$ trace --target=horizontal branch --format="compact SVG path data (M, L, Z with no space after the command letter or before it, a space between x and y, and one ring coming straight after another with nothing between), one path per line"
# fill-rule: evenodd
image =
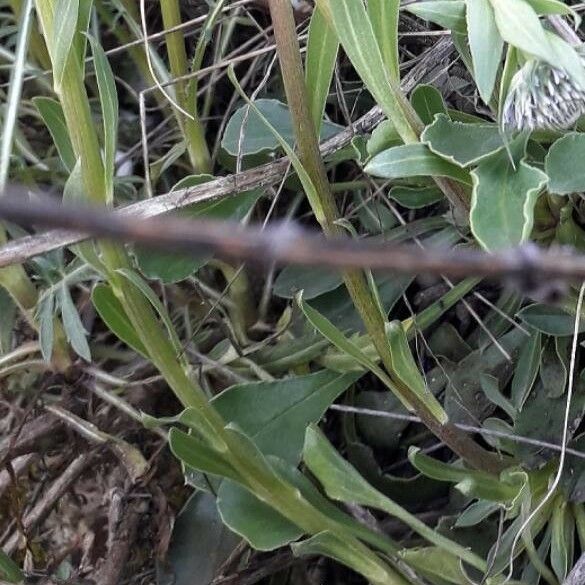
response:
M249 190L271 186L282 180L290 168L290 164L287 158L282 158L272 162L240 173L218 178L198 186L175 191L129 205L120 209L120 213L137 218L153 217L197 203L213 201ZM85 236L78 232L53 230L42 234L20 238L11 242L0 250L0 261L4 266L22 262L35 256L80 242ZM432 79L432 75L437 71L443 71L453 51L451 39L444 38L427 50L404 78L402 84L403 89L407 94L422 81ZM374 107L351 126L320 145L322 156L328 156L347 146L356 135L368 133L384 118L379 107Z
M116 211L107 211L100 207L73 205L64 206L50 199L27 201L22 197L4 197L0 202L0 217L22 225L56 226L75 231L76 237L80 239L92 236L136 243L158 249L197 255L213 253L221 257L266 264L293 264L328 267L337 269L364 268L412 274L424 273L459 278L477 276L509 279L530 290L536 290L542 281L548 286L556 280L585 280L585 255L577 255L565 249L548 251L529 245L494 254L468 249L429 249L422 252L419 247L353 239L348 237L326 238L319 232L305 229L291 222L272 224L266 227L245 227L238 223L198 219L189 220L170 217L162 217L137 219ZM0 248L0 267L10 265Z

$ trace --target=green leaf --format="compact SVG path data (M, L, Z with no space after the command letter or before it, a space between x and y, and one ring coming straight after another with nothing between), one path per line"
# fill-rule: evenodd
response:
M222 140L222 148L232 156L243 156L255 154L265 151L273 151L278 149L281 145L262 117L273 127L289 146L293 147L295 143L294 130L291 115L287 106L278 100L270 99L258 99L253 102L258 112L246 105L239 108L231 117L226 127ZM320 136L323 141L339 133L344 128L326 121L322 125Z
M254 549L262 551L271 551L286 545L302 536L304 531L266 504L261 501L243 487L228 480L224 480L218 490L217 507L223 521L231 530L244 538Z
M501 35L506 42L549 63L551 48L537 14L529 4L523 0L490 0L495 16L496 23Z
M488 0L467 0L467 9L466 13L469 43L472 57L474 77L481 97L485 103L489 103L491 99L495 85L497 73L501 63L504 42L497 28L493 10Z
M113 200L113 183L115 171L115 159L117 143L118 117L118 100L114 76L108 60L99 42L93 36L88 35L92 50L102 113L104 158L104 179L106 186L106 203L111 204Z
M175 253L154 251L150 249L137 246L134 251L140 269L147 278L160 280L166 284L178 282L183 280L198 270L208 262L213 255L205 253L198 255L188 255ZM262 195L260 190L253 190L222 199L196 203L181 211L178 216L184 218L192 218L205 217L217 219L229 219L236 221L242 220ZM211 175L193 175L184 179L174 186L172 190L200 185L212 179Z
M585 165L580 163L585 157L585 134L574 132L565 135L554 143L550 148L545 160L545 171L549 177L548 190L552 193L563 195L585 191Z
M39 96L33 98L33 102L49 131L52 137L62 162L68 172L72 172L76 163L76 158L70 138L62 108L59 102L53 99L46 97Z
M54 25L52 38L48 44L53 67L54 84L57 92L58 92L62 82L65 69L73 43L77 29L77 23L79 12L79 0L56 0L54 11Z
M191 496L176 518L173 526L170 546L164 561L157 564L157 572L159 576L159 583L171 583L175 585L209 585L241 540L223 524L217 510L216 499L213 495L197 490Z
M375 36L378 42L383 61L391 78L396 81L400 80L398 41L398 25L400 4L400 0L368 0L367 4L368 12L371 21Z
M149 285L134 271L130 269L118 269L117 272L121 274L147 298L163 322L166 328L174 348L179 355L182 351L182 345L179 339L169 314L165 307Z
M392 321L388 329L388 338L392 359L392 365L394 370L394 374L425 404L436 420L443 424L447 422L448 418L441 405L427 387L426 383L415 361L409 346L405 331L401 322L397 321Z
M39 342L42 354L45 361L50 362L52 355L54 339L54 318L55 298L53 293L50 292L41 296L38 302L36 310L35 319L39 325Z
M548 335L557 336L570 336L574 334L575 320L575 314L567 311L560 307L536 303L528 306L519 311L518 316L521 320L535 329ZM585 319L581 318L580 322L579 333L585 332Z
M463 34L467 33L465 14L465 2L462 0L431 0L412 3L405 6L404 9L420 18L434 23L446 29Z
M214 475L223 478L227 478L237 481L240 479L237 472L221 453L214 449L205 441L192 434L188 434L176 428L171 428L169 435L169 446L173 454L186 465L195 470ZM198 416L190 408L189 416Z
M338 501L358 504L375 508L384 511L400 520L424 538L446 550L451 552L480 569L485 568L485 563L474 554L430 528L413 515L372 487L348 461L344 460L315 425L311 425L307 428L303 453L303 459L309 469L322 485L329 497Z
M389 149L373 157L365 167L364 171L369 174L387 179L394 179L412 177L445 176L456 180L468 185L472 184L469 174L464 170L434 154L426 145L418 143L398 146Z
M59 300L64 327L67 338L75 352L81 357L90 363L91 355L86 336L86 332L80 319L79 314L72 300L68 287L64 284L58 288Z
M148 352L139 337L131 323L122 305L115 295L111 287L105 284L97 284L92 291L92 301L101 318L111 331L125 343L143 356L148 358Z
M340 287L343 281L339 271L330 271L320 268L310 268L291 265L285 267L279 274L274 283L273 291L276 296L283 298L291 299L295 297L299 292L303 291L303 298L309 300Z
M309 103L309 108L317 133L320 134L323 123L324 113L338 51L339 44L335 32L319 9L315 9L311 18L308 35L305 68L306 84Z
M541 333L534 330L528 342L523 344L517 363L511 385L511 394L512 400L517 409L521 410L524 403L529 394L538 373L540 362L540 357L542 349L541 344Z
M571 6L566 5L563 1L559 0L526 0L535 10L540 15L552 15L556 14L565 15L571 15L574 21L574 29L578 30L581 25L582 19L578 12L574 10Z
M462 528L475 526L479 524L490 515L500 508L499 504L492 502L484 501L480 500L467 507L459 516L456 521L455 526L456 527Z
M432 124L426 127L421 137L421 141L427 144L431 151L445 159L459 166L464 167L477 164L487 157L503 149L504 145L498 126L494 124L479 124L451 121L447 115L439 114L435 118Z
M311 556L316 555L327 556L363 575L367 578L368 582L374 585L398 583L388 572L372 553L368 555L359 541L349 541L341 538L332 532L325 531L315 535L304 541L290 545L296 556Z
M327 11L331 16L338 38L357 73L364 82L368 90L385 113L395 124L399 133L405 142L414 142L418 140L417 133L409 119L409 104L403 97L397 82L391 78L385 66L372 24L363 3L352 0L317 0L317 5Z
M423 454L419 448L411 447L408 453L409 460L414 467L426 476L436 480L456 483L455 487L465 495L494 502L509 503L517 497L520 486L516 483L508 483L488 473L467 469L442 462Z
M424 124L428 125L432 123L436 114L447 114L447 109L440 91L432 85L421 84L416 87L411 94L410 99L412 105Z
M534 218L534 208L538 195L545 185L548 178L546 174L522 161L514 167L507 152L501 151L484 161L471 173L474 181L470 219L472 232L483 248L490 251L502 250L516 246L527 240L531 234Z
M302 301L302 295L298 295L298 303L305 316L313 327L341 351L347 354L357 361L360 365L374 373L390 389L395 390L395 386L386 373L375 363L354 343L349 339L332 323L316 310ZM410 411L411 407L407 404L404 404Z
M401 145L402 141L394 125L390 120L386 119L379 124L373 131L367 142L367 153L369 156L373 156L382 152L393 146Z
M575 522L569 508L569 504L561 499L558 499L553 510L551 523L552 529L551 551L550 555L552 568L560 582L564 582L567 576L568 570L572 567L574 550L574 540Z
M437 579L436 583L452 583L456 585L469 585L470 581L469 577L464 571L459 560L456 556L445 553L445 551L435 547L426 547L415 549L404 549L400 554L400 558L408 565L414 567L416 571L427 578L432 582Z
M585 89L585 68L580 56L573 46L556 34L550 31L545 31L551 50L548 61L551 66L563 69L581 89Z
M422 187L409 187L395 186L389 190L388 195L402 206L408 209L420 209L437 203L443 200L444 196L440 189L434 186Z
M238 425L256 444L263 454L276 456L295 465L300 461L305 431L308 424L318 422L331 404L354 382L360 377L361 373L340 374L330 371L324 370L313 374L266 382L256 382L232 386L213 399L212 403L225 420Z
M482 373L480 376L480 384L483 391L487 398L494 404L502 409L513 421L517 415L517 411L513 404L500 392L498 379L488 374Z
M0 577L1 577L10 583L19 583L24 580L24 576L21 570L17 564L0 548Z

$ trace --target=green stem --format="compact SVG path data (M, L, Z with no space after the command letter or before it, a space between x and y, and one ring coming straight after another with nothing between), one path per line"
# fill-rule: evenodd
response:
M204 128L198 118L196 98L188 89L186 81L180 81L175 84L177 101L179 105L193 116L192 118L179 114L180 123L183 129L191 162L196 172L201 173L210 173L212 169L210 154L205 138ZM183 76L189 72L188 61L182 32L178 31L165 35L171 72L174 79ZM164 27L169 29L182 23L179 4L178 0L160 0L160 4Z
M270 0L269 4L274 28L277 48L287 99L293 120L300 161L314 185L318 199L317 206L312 202L316 216L326 235L340 235L341 229L337 223L339 215L335 200L328 180L323 160L320 154L317 134L310 113L296 28L292 8L288 0ZM450 424L441 424L423 400L393 374L394 368L385 326L385 319L373 297L363 272L353 270L344 273L344 283L360 315L385 368L397 387L402 399L412 405L417 414L429 429L456 453L474 467L493 473L501 471L501 462L496 456L479 446L473 439ZM407 114L409 108L404 109L402 122L410 124Z
M245 444L226 429L224 420L209 403L201 389L178 359L172 344L147 300L117 271L132 266L124 248L106 242L100 244L108 279L152 361L182 403L193 408L200 422L198 430L235 470L244 485L254 494L309 534L331 531L346 542L349 548L360 551L366 565L376 569L371 580L376 585L407 585L407 581L352 535L349 530L328 517L302 497L298 490L284 481L249 452ZM106 203L106 184L96 131L92 121L88 98L77 59L70 57L58 92L76 156L80 159L85 190L94 202ZM37 8L47 38L51 38L54 19L54 0L36 0Z

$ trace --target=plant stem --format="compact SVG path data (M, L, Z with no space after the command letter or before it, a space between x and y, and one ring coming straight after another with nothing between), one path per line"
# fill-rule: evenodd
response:
M346 542L351 549L359 551L366 565L372 569L372 574L365 575L376 585L408 585L401 574L386 564L345 528L337 523L307 501L296 488L283 480L255 455L251 455L249 448L237 435L228 431L222 418L207 400L204 393L177 357L172 343L163 329L147 299L122 276L118 269L132 267L124 248L106 242L100 244L109 282L154 364L182 403L191 407L198 420L198 431L208 442L237 472L242 484L261 500L265 502L309 534L331 531ZM106 184L96 131L92 121L88 98L78 60L73 54L68 61L59 91L59 96L76 156L80 159L85 191L94 202L106 203ZM55 15L54 0L35 0L46 38L51 38Z
M180 123L183 129L191 162L196 172L201 173L211 173L212 165L209 150L205 138L204 129L198 117L196 95L189 91L185 81L176 82L176 95L178 103L183 109L192 114L193 118L189 118L179 113L178 115ZM171 73L174 78L183 76L189 72L188 61L182 32L178 31L166 35L167 50L169 58ZM179 3L178 0L160 0L164 28L170 28L182 23Z
M289 0L270 0L269 4L273 23L277 48L287 99L293 120L300 161L314 184L319 200L320 212L315 214L326 235L340 235L341 229L336 222L340 216L331 190L323 161L320 154L317 134L310 114L297 34L292 8ZM381 313L369 288L363 272L353 270L344 272L345 285L360 315L385 368L395 384L403 399L412 405L417 414L430 430L456 453L475 468L494 473L501 469L501 462L496 456L484 449L466 434L449 424L441 424L434 416L426 404L416 394L393 375L393 363L385 327L385 318Z

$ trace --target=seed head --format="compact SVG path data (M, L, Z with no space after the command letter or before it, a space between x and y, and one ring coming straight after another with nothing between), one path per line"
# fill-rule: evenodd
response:
M585 111L585 92L562 70L540 61L530 60L514 75L503 107L502 122L504 129L516 131L542 129L562 130L571 127ZM579 46L578 52L585 67L585 56L583 48Z

